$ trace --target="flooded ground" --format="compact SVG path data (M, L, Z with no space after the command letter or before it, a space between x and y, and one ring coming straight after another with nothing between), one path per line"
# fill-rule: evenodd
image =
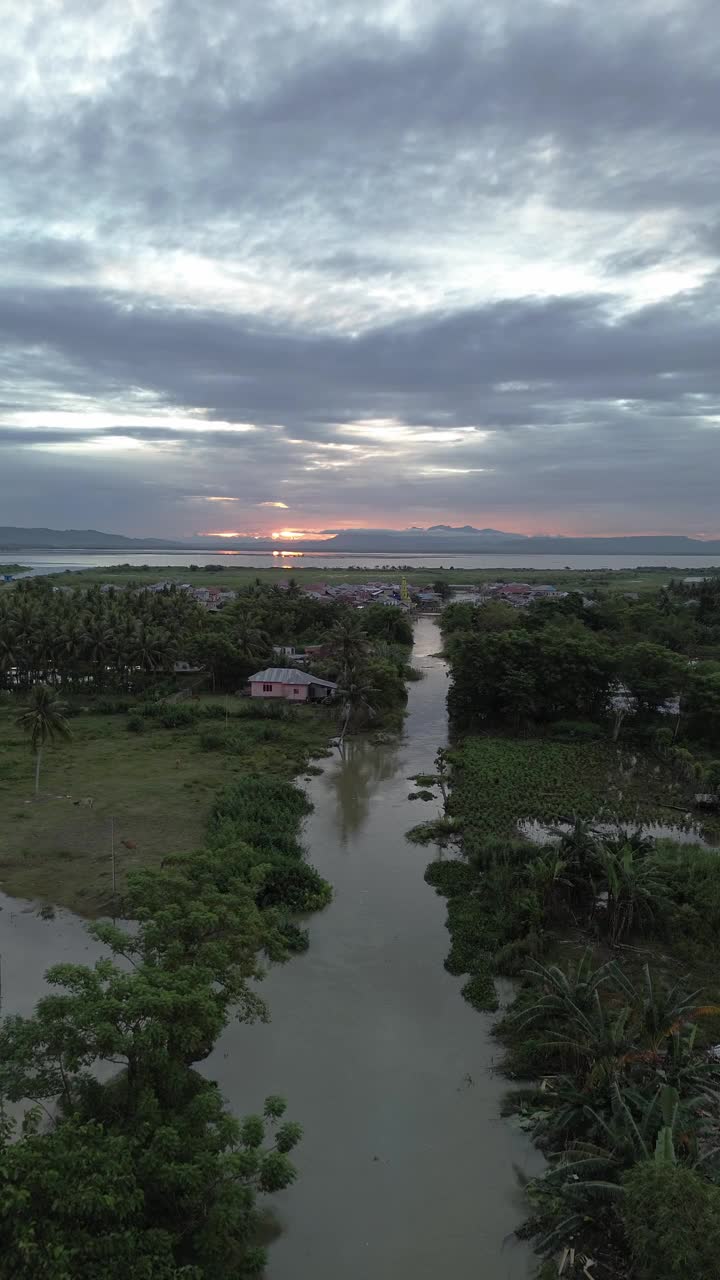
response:
M631 823L618 824L601 821L589 823L595 833L614 837L627 832L639 831L645 836L658 841L664 840L679 844L684 844L706 848L717 848L717 841L707 839L700 826L688 820L684 825L668 824L658 822L641 824ZM540 845L551 843L558 840L559 836L571 830L572 824L567 822L561 822L551 825L545 824L535 819L518 821L517 828L520 835Z
M442 968L449 942L444 925L445 905L422 880L431 851L405 842L405 831L431 808L408 802L409 775L428 770L446 735L446 667L436 656L441 643L436 622L428 616L417 621L414 661L426 678L409 686L409 712L402 739L389 745L349 742L344 759L327 759L324 773L307 785L315 808L304 833L312 861L335 887L333 906L310 920L311 948L307 954L270 973L262 987L273 1017L268 1026L230 1026L205 1066L238 1114L260 1108L265 1094L280 1093L288 1098L290 1117L303 1123L306 1135L297 1152L298 1183L274 1199L283 1232L271 1249L269 1280L435 1280L443 1274L461 1280L520 1280L530 1274L530 1255L512 1236L524 1210L512 1166L534 1171L540 1161L527 1139L498 1116L505 1083L491 1072L499 1050L489 1034L491 1019L472 1010L458 995L462 983ZM43 921L23 904L4 898L0 915L4 1012L29 1012L43 989L42 972L56 960L92 962L100 952L76 917L59 911L53 921Z

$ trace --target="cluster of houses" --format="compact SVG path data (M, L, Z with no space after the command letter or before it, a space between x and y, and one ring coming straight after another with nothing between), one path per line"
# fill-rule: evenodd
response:
M178 583L168 580L142 586L140 590L158 594L173 588L178 591L184 592L208 611L216 612L235 599L237 593L233 590L212 586L195 586L189 583ZM102 592L108 592L117 589L113 584L104 584L100 587Z
M551 584L532 584L513 582L507 583L490 583L478 588L478 601L501 600L517 608L523 608L538 600L547 599L559 600L567 596L568 592L560 591Z
M322 582L307 586L304 593L309 597L324 603L341 602L360 609L369 604L380 604L403 609L412 609L412 604L403 588L403 583L355 583L329 584Z

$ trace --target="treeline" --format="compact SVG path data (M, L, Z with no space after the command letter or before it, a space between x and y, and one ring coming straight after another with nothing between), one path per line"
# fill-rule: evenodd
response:
M683 736L710 746L720 744L720 626L709 604L702 613L680 594L668 589L649 601L634 602L612 596L586 602L576 594L557 601L541 601L521 611L498 601L479 607L456 602L444 610L441 621L452 677L448 708L458 731L475 730L500 724L516 729L549 724L560 719L605 722L613 737L658 715L667 701L678 697ZM720 595L713 584L705 594L713 603Z
M92 924L89 931L110 953L93 966L57 964L46 975L54 991L40 1001L32 1018L6 1017L0 1031L0 1088L2 1100L32 1105L18 1134L3 1112L0 1170L0 1275L10 1280L126 1280L218 1280L259 1275L266 1259L259 1238L258 1196L288 1187L296 1175L288 1155L301 1137L299 1126L284 1119L285 1103L277 1097L266 1098L263 1114L236 1120L227 1112L217 1086L197 1072L232 1015L247 1023L268 1014L255 988L264 958L277 963L308 944L289 913L318 909L329 900L330 888L303 859L298 833L309 804L302 790L283 782L247 776L221 795L213 811L205 850L167 858L162 869L131 872L124 912L139 923L132 933L108 924Z
M157 592L132 588L102 592L99 587L54 589L50 580L24 580L0 596L0 687L26 689L37 683L60 685L65 693L114 690L140 692L171 676L176 663L183 662L207 671L215 689L236 691L253 671L265 665L287 665L273 654L273 645L329 642L333 628L359 615L366 644L366 665L378 661L374 684L388 684L388 671L394 675L395 693L407 671L407 649L412 643L412 627L400 611L373 605L358 615L342 603L322 603L305 594L293 581L286 590L258 583L239 592L237 599L218 613L206 611L186 593L173 587ZM322 661L332 671L332 645Z

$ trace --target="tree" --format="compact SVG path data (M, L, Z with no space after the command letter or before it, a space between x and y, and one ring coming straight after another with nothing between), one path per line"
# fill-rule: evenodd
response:
M263 627L260 618L252 613L245 613L239 620L235 632L234 640L238 653L243 660L254 665L258 661L263 660L269 656L271 648L269 636Z
M337 621L330 631L329 644L331 653L339 665L342 684L348 686L351 682L351 673L356 672L367 658L369 649L367 634L357 614L349 613Z
M603 714L608 702L614 664L613 655L604 641L587 632L547 626L532 635L522 628L486 634L463 633L450 648L451 687L447 704L458 728L471 728L483 722L509 720L517 725L529 721L546 721L563 716Z
M362 611L362 625L368 637L373 640L385 641L387 644L411 647L413 643L413 631L412 624L406 613L402 609L379 605L370 605Z
M619 659L619 675L640 711L654 711L672 696L681 692L688 678L687 660L656 644L642 642L622 649Z
M93 933L125 962L122 968L106 957L93 966L57 965L45 975L52 991L40 1001L32 1018L5 1018L0 1031L0 1092L14 1102L31 1100L48 1112L51 1127L40 1133L31 1115L18 1141L5 1126L0 1171L1 1278L62 1280L120 1279L123 1261L140 1280L243 1280L262 1271L265 1253L257 1245L257 1196L287 1187L296 1175L288 1156L300 1137L300 1127L284 1120L285 1102L268 1097L263 1114L236 1121L225 1109L217 1087L196 1072L193 1065L206 1057L233 1010L244 1022L266 1014L250 983L259 976L257 953L263 949L274 959L286 958L280 911L258 909L254 897L263 884L261 864L249 872L236 843L221 856L210 851L173 858L163 870L146 870L130 877L127 908L140 922L132 935L107 924L94 926Z
M17 723L30 737L30 747L36 758L35 777L35 798L39 795L40 772L43 749L47 741L51 743L59 738L67 740L71 738L71 732L65 717L66 705L58 699L54 690L44 683L33 686L28 707L17 719Z

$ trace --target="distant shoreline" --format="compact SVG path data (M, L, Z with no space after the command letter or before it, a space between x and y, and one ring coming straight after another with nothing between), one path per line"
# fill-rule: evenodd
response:
M134 548L98 546L59 547L33 546L29 546L0 548L0 554L18 553L61 557L70 554L104 555L161 556L197 556L199 561L203 555L221 555L229 557L261 557L269 559L330 557L348 559L356 555L361 559L370 556L379 556L392 561L399 567L410 561L417 562L413 567L422 569L424 557L429 556L435 559L442 555L453 556L504 556L521 554L529 558L547 559L550 554L562 559L563 548L559 547L552 552L524 550L520 553L513 550L450 548L439 551L405 552L382 550L347 551L335 550L300 550L290 547L269 550L233 549L221 547L193 548L168 548L146 547ZM566 552L569 559L580 557L602 560L609 558L629 558L632 552ZM658 558L665 553L672 558L679 556L706 559L718 555L717 565L720 569L720 553L684 549L680 552L658 553ZM673 565L644 565L638 563L637 568L657 569ZM130 562L118 560L119 564Z

